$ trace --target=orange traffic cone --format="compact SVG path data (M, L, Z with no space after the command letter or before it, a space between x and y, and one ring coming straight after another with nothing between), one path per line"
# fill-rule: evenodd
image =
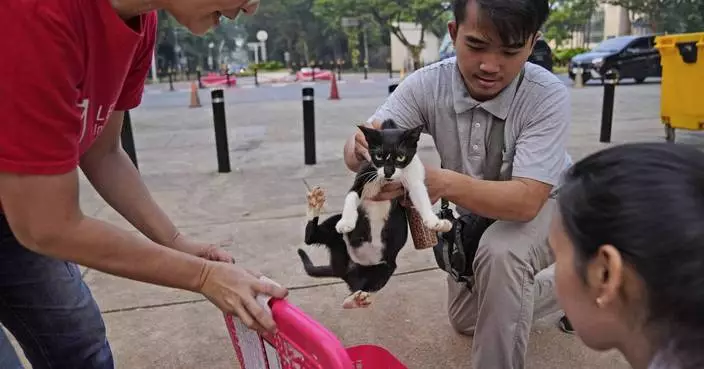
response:
M331 86L329 100L338 100L340 99L337 85L336 80L335 74L334 71L331 75Z
M196 85L195 81L192 81L191 86L190 103L189 107L192 108L201 107L201 104L197 89L197 85Z

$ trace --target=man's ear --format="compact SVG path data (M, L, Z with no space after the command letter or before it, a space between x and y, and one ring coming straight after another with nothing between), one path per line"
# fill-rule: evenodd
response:
M368 144L380 144L381 140L381 133L376 129L372 128L362 125L358 125L358 127L362 132L363 133Z
M455 20L452 20L448 22L448 32L452 41L453 46L455 46L455 44L457 36L458 29L457 28L457 24Z

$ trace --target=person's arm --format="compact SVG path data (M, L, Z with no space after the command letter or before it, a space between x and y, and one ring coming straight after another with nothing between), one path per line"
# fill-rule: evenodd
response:
M198 292L202 286L207 260L162 246L104 222L86 216L80 211L78 193L78 175L76 169L64 174L43 175L0 173L0 203L14 235L23 246L38 253L63 260L67 260L108 273L145 282Z
M393 119L400 127L409 129L424 124L424 133L428 133L428 121L426 111L427 107L426 103L427 99L425 95L428 91L423 84L424 79L433 77L424 75L427 71L421 70L411 74L400 83L395 90L367 121L365 125L378 129L385 119ZM361 131L357 130L346 142L343 151L344 161L349 170L356 172L359 168L364 157L368 157L367 144Z
M569 123L571 118L570 109L569 94L564 84L555 84L550 86L542 100L534 109L524 129L516 143L512 177L510 181L491 181L481 180L448 170L428 168L428 183L432 197L442 197L459 206L471 210L480 215L497 219L520 221L530 221L536 216L546 201L552 189L559 181L566 160L565 151Z
M89 149L80 159L81 168L93 186L105 201L142 233L155 242L182 251L216 260L231 261L232 257L226 254L215 245L193 242L181 234L169 218L154 200L142 180L140 175L122 148L120 136L125 110L131 109L139 105L143 95L144 83L151 65L152 55L156 38L156 16L151 14L145 18L143 31L144 35L137 49L129 72L115 107L100 135Z
M172 247L178 234L178 230L169 218L153 199L129 157L124 151L120 143L120 134L124 115L123 111L115 111L109 119L100 136L93 145L81 158L80 165L87 178L105 201L143 234L158 244ZM191 250L181 250L187 252Z

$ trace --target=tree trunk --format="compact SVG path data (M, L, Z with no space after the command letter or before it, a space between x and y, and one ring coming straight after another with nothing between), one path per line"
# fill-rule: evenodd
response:
M417 70L421 68L421 54L423 49L423 45L412 45L408 44L407 48L411 55L413 63L413 70Z

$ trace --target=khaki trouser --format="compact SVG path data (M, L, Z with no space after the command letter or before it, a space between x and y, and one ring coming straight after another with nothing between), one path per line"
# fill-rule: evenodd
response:
M469 289L466 284L456 282L448 275L448 312L451 324L460 333L474 335L472 355L473 369L521 369L525 367L525 357L530 332L533 321L560 310L554 292L552 257L547 242L549 227L556 201L550 198L533 221L523 223L517 222L497 221L488 228L480 241L474 262L474 280Z

